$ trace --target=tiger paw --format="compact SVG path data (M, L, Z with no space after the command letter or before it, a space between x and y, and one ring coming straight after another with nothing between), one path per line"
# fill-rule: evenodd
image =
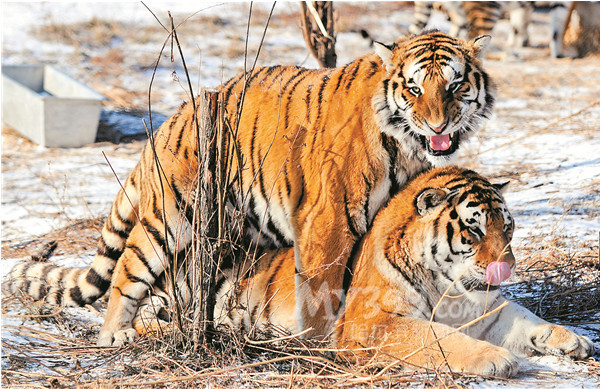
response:
M103 334L101 331L97 344L98 346L105 347L113 346L117 347L121 347L130 343L138 336L137 331L133 328L128 328L121 330L117 331L113 334L114 333L107 333Z
M534 350L543 354L560 355L565 355L577 359L584 359L594 354L594 348L593 344L587 337L578 335L565 327L559 325L549 324L542 324L535 328L530 336L531 346Z
M456 355L454 363L448 358L451 367L454 371L473 374L506 378L514 376L519 371L518 361L514 354L507 349L489 344L488 343L475 352L470 352L466 347L462 355Z

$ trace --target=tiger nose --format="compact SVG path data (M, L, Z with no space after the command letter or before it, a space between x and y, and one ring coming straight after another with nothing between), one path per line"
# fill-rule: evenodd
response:
M425 120L425 124L432 130L436 133L439 134L441 134L443 130L446 126L447 125L447 121L442 122L441 124L435 125L434 125L430 123Z

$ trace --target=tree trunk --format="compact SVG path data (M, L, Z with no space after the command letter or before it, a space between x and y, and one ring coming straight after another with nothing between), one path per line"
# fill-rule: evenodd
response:
M218 204L219 190L218 150L218 95L216 91L202 88L200 98L198 145L199 170L198 197L197 207L198 211L196 227L198 243L195 252L200 268L200 285L201 295L199 311L200 315L200 343L205 344L209 341L213 332L213 321L215 301L215 280L220 257Z
M315 1L313 2L301 2L302 10L302 18L303 34L308 47L313 55L319 63L321 67L335 67L337 59L335 51L335 35L333 11L333 1Z

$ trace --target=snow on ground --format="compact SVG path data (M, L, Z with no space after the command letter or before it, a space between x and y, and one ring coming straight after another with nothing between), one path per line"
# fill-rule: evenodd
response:
M600 93L600 64L597 58L551 60L548 55L548 15L538 15L532 27L534 48L506 55L494 54L485 64L498 86L499 95L494 116L479 135L466 146L458 163L475 169L499 181L511 180L506 198L517 224L513 246L520 260L550 248L570 254L591 257L597 252L600 227ZM129 2L109 3L2 2L2 62L6 64L39 63L51 64L109 96L104 113L109 118L125 109L148 110L148 89L155 61L161 58L152 87L151 99L152 109L163 121L187 96L185 74L179 62L171 63L168 58L169 46L158 56L167 35L149 11L140 3ZM103 142L76 149L49 149L39 147L3 128L2 157L2 251L24 246L36 237L70 224L77 220L105 215L119 187L117 178L122 181L137 161L142 142L116 144ZM177 24L196 11L178 30L194 86L215 86L244 68L243 46L249 7L248 3L205 4L180 2L146 2L162 23L168 23L167 10L171 11ZM335 5L339 13L337 44L339 65L370 51L369 43L357 32L364 27L374 38L388 43L405 32L410 20L410 9L390 3L340 3ZM316 61L308 54L300 31L297 2L277 3L258 64L293 64L316 67ZM482 387L501 385L531 387L559 382L561 386L590 387L600 385L600 378L586 373L588 367L555 357L530 358L520 380L507 383L481 382ZM252 63L272 4L255 2L250 30L248 64ZM11 316L20 311L3 311L2 341L14 345L27 341L9 329L24 322ZM600 350L600 314L590 314L590 324L575 330L591 337ZM56 255L55 259L65 264L84 266L90 262L93 252L91 248L77 256ZM2 276L20 258L2 256ZM73 310L86 320L98 321L81 310ZM26 326L41 325L27 319ZM506 32L500 23L498 37ZM3 347L3 368L7 350Z

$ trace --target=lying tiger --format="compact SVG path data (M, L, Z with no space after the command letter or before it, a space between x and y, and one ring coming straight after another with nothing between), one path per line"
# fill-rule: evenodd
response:
M335 328L332 335L337 348L345 348L357 356L371 357L377 353L379 359L403 359L412 365L503 377L513 376L518 370L517 357L536 353L568 356L579 359L589 357L595 352L591 341L562 326L548 323L514 302L507 302L499 291L499 283L508 278L516 266L510 245L514 223L500 192L504 185L490 184L486 179L472 171L447 166L424 173L412 181L381 209L353 258L352 270L346 274L345 289L337 292L345 296L345 306L335 318ZM243 281L241 290L232 303L228 303L233 284L225 282L220 290L215 315L218 321L236 328L248 329L270 323L294 332L300 331L295 318L294 254L292 249L283 249L266 254L259 262L254 276ZM501 306L506 302L506 307L456 333L458 328Z
M235 131L235 148L238 152L232 166L240 166L238 181L232 184L236 199L246 216L245 232L263 250L294 246L295 251L297 318L300 326L324 335L331 331L334 321L322 320L325 307L307 310L320 300L325 282L331 290L341 289L343 276L352 249L367 231L378 209L412 177L435 166L446 165L458 152L464 142L479 129L492 110L495 90L480 61L490 38L486 35L466 42L434 31L399 39L391 45L377 44L375 51L335 69L309 69L293 66L264 67L236 76L218 88L225 107L225 118ZM2 285L3 293L22 292L52 304L81 306L92 303L109 291L110 295L106 316L97 343L102 346L119 346L131 341L136 334L132 321L141 301L172 267L179 255L192 241L195 218L194 209L199 157L195 124L199 101L188 101L157 131L116 197L104 227L93 264L87 269L65 269L50 264L20 263ZM334 311L339 308L341 301L332 294L331 301Z

